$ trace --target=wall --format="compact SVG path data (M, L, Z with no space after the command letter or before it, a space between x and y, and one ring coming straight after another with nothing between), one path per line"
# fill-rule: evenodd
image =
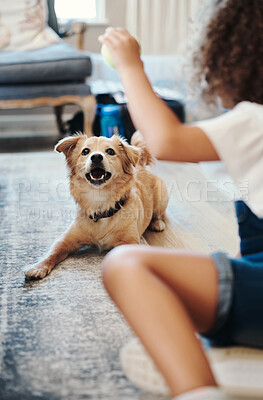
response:
M92 52L100 52L101 45L98 41L98 36L102 34L108 26L114 26L125 27L125 23L126 1L124 0L106 0L106 15L107 23L103 24L89 25L85 37L84 46L85 50ZM70 38L66 40L74 45L74 38Z

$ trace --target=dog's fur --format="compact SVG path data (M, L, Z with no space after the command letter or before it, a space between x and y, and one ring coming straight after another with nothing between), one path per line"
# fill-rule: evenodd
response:
M64 152L69 170L70 184L70 190L77 204L77 217L63 236L56 241L45 258L36 264L28 268L25 274L28 279L42 278L49 274L56 264L64 259L72 252L87 244L94 244L105 250L123 244L138 244L142 235L147 228L156 231L162 231L165 227L164 217L168 199L167 189L162 180L145 168L154 160L138 132L133 135L131 145L116 135L109 139L104 137L87 137L84 133L62 139L55 147L56 152Z

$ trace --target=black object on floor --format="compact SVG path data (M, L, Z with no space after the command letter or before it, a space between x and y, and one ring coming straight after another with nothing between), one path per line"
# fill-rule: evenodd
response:
M130 116L126 102L119 102L118 99L120 96L120 92L117 93L110 93L100 94L96 96L97 104L104 104L102 105L114 104L119 106L120 111L122 119L125 136L129 143L131 138L136 129ZM75 114L71 120L67 121L67 134L73 134L79 131L83 131L83 112L81 111ZM167 104L179 119L180 121L185 122L185 111L183 103L177 100L165 99L161 99ZM96 136L101 136L100 117L99 113L96 114L93 125L93 134Z

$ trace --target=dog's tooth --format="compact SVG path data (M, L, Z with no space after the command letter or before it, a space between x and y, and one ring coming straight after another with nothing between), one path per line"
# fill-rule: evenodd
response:
M105 174L102 174L100 178L98 178L94 177L92 173L90 174L93 180L100 180L105 178Z

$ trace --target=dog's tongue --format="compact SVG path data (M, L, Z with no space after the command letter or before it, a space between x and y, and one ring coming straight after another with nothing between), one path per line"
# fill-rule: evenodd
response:
M103 177L105 173L106 172L102 169L100 168L96 168L92 170L91 175L92 173L92 178L95 179L99 179L103 178Z

